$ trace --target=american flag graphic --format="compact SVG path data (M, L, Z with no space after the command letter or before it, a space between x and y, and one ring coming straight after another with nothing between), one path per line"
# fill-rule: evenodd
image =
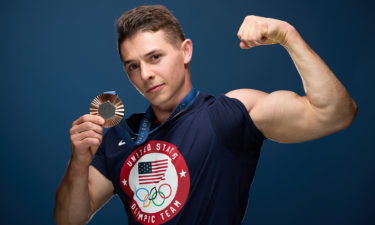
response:
M162 180L166 180L164 176L166 171L168 167L168 159L163 160L154 161L146 162L140 162L138 165L139 185L145 184L158 183Z

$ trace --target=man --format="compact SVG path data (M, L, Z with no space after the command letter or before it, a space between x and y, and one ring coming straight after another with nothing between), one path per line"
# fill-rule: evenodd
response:
M263 140L268 139L283 143L296 143L320 138L346 128L352 123L357 112L357 106L340 82L324 63L304 41L292 25L282 21L247 15L238 32L241 48L247 49L262 45L280 43L288 50L302 78L306 96L301 96L289 91L278 91L268 94L261 91L248 89L235 90L217 98L196 91L191 84L189 65L192 55L192 42L184 36L176 19L164 6L141 6L123 14L117 24L119 54L130 81L150 102L155 117L151 129L158 127L143 143L132 146L128 141L123 140L115 128L111 128L102 138L104 120L99 116L85 115L73 122L70 132L72 149L71 159L56 194L55 219L57 224L85 224L116 193L124 204L130 224L240 224L245 214L248 201L248 193L253 179ZM135 132L142 126L144 114L135 114L126 120L130 128ZM192 96L192 101L185 101Z

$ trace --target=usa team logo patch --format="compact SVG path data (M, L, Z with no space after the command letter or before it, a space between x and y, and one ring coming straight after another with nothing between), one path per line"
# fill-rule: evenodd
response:
M162 141L157 141L153 140L133 152L126 160L122 168L120 179L122 188L131 199L130 208L135 220L143 224L161 224L170 220L177 215L184 205L188 196L190 187L190 175L185 161L175 145Z

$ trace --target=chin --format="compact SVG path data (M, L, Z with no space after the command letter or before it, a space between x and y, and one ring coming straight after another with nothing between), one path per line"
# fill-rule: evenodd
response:
M168 101L168 99L164 96L165 97L161 96L153 96L153 98L148 98L146 97L149 102L153 105L155 106L159 106L162 105Z
M152 105L157 106L162 108L166 107L169 108L171 103L173 105L175 104L172 102L173 96L165 94L162 95L156 96L155 97L155 98L149 100Z

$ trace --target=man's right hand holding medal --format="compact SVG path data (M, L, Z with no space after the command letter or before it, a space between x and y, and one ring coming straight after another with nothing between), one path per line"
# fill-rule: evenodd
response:
M70 130L70 137L72 152L72 156L71 160L78 165L88 166L102 141L104 119L101 116L87 114L80 117L80 118L73 122L72 127Z

